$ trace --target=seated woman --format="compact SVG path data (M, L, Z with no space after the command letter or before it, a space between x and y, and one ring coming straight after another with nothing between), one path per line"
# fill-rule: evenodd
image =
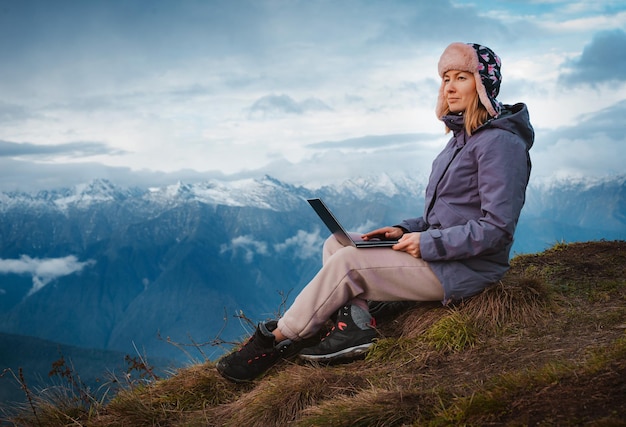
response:
M262 374L279 361L297 355L307 360L328 361L362 354L368 350L376 337L374 320L368 311L367 301L441 301L445 304L472 296L501 279L509 267L509 258L515 230L524 201L531 168L529 152L534 140L534 133L525 104L504 105L497 101L501 80L500 58L489 48L476 44L453 43L444 50L437 67L441 79L436 114L453 136L434 161L425 195L425 209L422 216L364 234L363 239L382 238L400 240L391 248L360 249L342 245L331 236L324 244L323 266L316 276L306 285L282 318L260 323L254 335L237 351L222 357L215 366L224 377L234 381L249 381ZM312 346L311 339L336 312L335 326L326 338Z

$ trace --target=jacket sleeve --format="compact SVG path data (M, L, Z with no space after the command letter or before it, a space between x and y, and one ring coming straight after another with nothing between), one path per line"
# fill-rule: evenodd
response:
M427 230L429 227L428 223L424 219L423 217L417 217L419 218L407 219L403 220L401 223L396 225L396 227L400 227L405 229L409 232L421 232Z
M476 206L472 218L468 211L465 222L445 228L431 229L422 233L420 240L420 248L423 260L430 261L457 260L496 253L502 250L513 241L513 236L525 198L525 193L530 171L530 165L526 145L522 140L512 133L505 133L493 138L489 138L477 145L473 151L477 165L477 182L480 207ZM446 203L445 195L441 195L441 203Z

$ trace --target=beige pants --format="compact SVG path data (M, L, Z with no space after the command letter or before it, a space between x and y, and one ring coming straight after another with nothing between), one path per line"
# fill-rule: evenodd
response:
M398 301L402 300L421 301L435 301L442 300L444 296L443 287L427 263L406 253L387 248L364 248L360 249L350 246L343 246L332 236L324 243L323 256L323 266L317 274L304 288L278 323L278 329L287 337L295 341L313 336L333 314L346 303L355 304L367 309L367 300L382 301Z

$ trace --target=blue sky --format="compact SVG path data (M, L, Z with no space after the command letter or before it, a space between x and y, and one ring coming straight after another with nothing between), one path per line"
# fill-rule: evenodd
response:
M295 184L317 185L360 175L372 164L379 171L427 174L433 159L448 139L433 112L439 83L435 65L442 50L453 41L477 42L491 47L503 60L503 83L498 100L507 103L526 102L538 136L533 151L533 180L625 174L626 58L626 1L498 1L396 1L350 0L345 1L229 0L220 1L160 0L56 1L0 0L0 190L30 190L71 185L95 178L106 178L125 185L160 185L178 180L191 181L215 177L226 179L268 174Z

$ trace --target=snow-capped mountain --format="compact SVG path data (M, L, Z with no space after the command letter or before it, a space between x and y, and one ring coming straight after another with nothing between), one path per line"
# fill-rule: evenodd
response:
M120 188L105 180L98 180L70 189L53 189L35 194L17 193L0 193L0 331L35 336L75 345L131 351L137 343L150 352L166 356L184 356L180 351L158 339L158 334L183 342L191 337L199 341L213 338L222 327L225 310L229 315L242 308L250 318L267 317L280 306L280 293L299 289L319 268L322 241L327 233L304 199L313 196L326 196L349 227L357 227L376 217L382 225L393 220L395 211L420 210L413 199L411 209L400 206L390 210L388 201L407 191L389 178L381 179L379 189L369 182L368 193L383 201L378 207L362 203L364 182L346 183L344 188L310 190L265 178L232 182L210 181L191 184L180 183L160 188ZM221 336L232 340L246 332L232 319Z
M33 336L73 345L134 353L136 346L150 355L187 359L188 355L164 341L169 337L174 342L206 342L217 336L227 341L238 339L247 332L232 315L241 309L252 320L270 317L278 311L285 294L289 302L321 266L321 246L328 233L306 202L306 197L323 197L346 227L360 232L422 214L425 178L384 175L351 180L332 187L312 189L290 185L267 176L253 180L180 183L158 188L123 188L101 179L69 189L52 189L36 193L0 193L0 332ZM559 241L626 238L626 178L622 177L594 182L566 182L531 185L518 230L514 252L538 252ZM209 356L216 357L223 348L204 348Z

